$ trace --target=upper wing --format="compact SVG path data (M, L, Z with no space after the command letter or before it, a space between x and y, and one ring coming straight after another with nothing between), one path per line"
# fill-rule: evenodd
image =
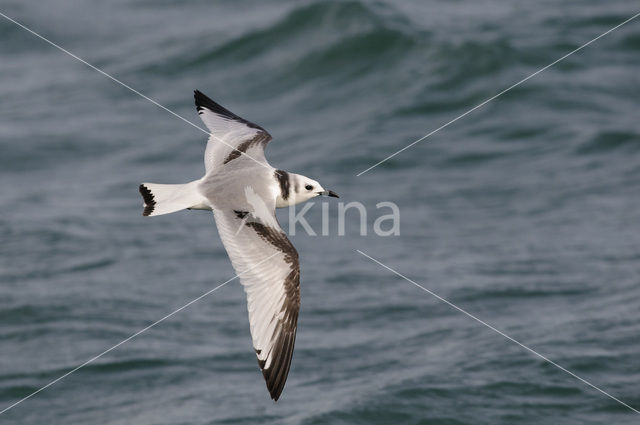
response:
M277 401L284 387L290 366L294 347L300 303L299 282L299 264L297 252L277 223L275 216L258 218L251 212L235 210L227 211L214 210L215 219L220 236L247 295L250 328L254 347L268 389L272 398Z
M240 157L247 156L258 162L266 162L264 155L264 149L267 143L272 139L271 135L259 126L243 119L215 102L196 89L194 94L197 111L211 133L207 145L205 153L205 167L207 173Z

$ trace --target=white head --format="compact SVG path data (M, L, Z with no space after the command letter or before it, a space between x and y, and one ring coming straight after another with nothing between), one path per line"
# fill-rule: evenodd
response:
M307 177L298 174L290 173L280 170L276 170L275 177L279 184L280 192L277 197L276 202L276 207L285 207L303 202L320 195L335 197L339 196L333 191L326 190L316 181Z

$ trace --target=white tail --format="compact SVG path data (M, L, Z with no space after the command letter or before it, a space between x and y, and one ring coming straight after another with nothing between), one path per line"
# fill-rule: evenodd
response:
M139 186L139 190L144 200L143 216L153 216L171 213L185 209L210 209L207 205L206 199L199 192L198 187L199 181L195 181L185 184L164 184L144 183Z

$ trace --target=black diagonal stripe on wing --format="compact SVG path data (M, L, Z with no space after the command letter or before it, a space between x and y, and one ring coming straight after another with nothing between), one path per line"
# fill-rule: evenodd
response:
M256 136L249 140L243 142L239 145L230 153L228 155L222 163L225 164L239 157L249 149L254 146L262 144L264 148L271 138L269 134L261 130Z
M286 236L283 231L271 227L255 221L245 223L247 226L253 228L259 236L271 244L276 248L285 254L285 261L293 266L297 269L299 269L298 258L298 254L296 249Z

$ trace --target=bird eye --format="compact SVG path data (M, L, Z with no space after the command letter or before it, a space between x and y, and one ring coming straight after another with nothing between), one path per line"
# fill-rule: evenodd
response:
M313 188L313 186L311 185L306 185L305 188L307 190L312 190Z

